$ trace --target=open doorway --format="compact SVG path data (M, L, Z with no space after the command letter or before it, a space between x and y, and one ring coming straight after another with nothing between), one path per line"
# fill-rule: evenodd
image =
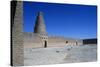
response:
M68 44L68 41L66 41L66 44Z
M76 40L76 45L78 45L77 41Z
M47 41L44 41L44 48L48 47L47 46Z

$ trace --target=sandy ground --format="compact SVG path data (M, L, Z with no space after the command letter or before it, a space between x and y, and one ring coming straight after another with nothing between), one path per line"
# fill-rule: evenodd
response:
M64 63L68 63L83 62L90 62L98 60L97 59L97 45L86 45L82 46L83 45L79 46L70 46L60 47L46 48L31 49L26 48L28 49L24 49L24 65L27 65L25 66L30 65L36 65L51 64L55 64Z

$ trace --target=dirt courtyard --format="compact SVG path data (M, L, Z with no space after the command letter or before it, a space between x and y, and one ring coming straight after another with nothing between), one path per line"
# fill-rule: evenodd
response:
M72 46L58 47L43 48L39 48L33 49L35 48L31 49L25 48L24 51L24 64L25 66L32 65L38 65L51 64L55 64L66 63L70 63L85 62L92 62L97 61L97 45L96 44L92 45L91 44L89 45L84 45L76 46Z

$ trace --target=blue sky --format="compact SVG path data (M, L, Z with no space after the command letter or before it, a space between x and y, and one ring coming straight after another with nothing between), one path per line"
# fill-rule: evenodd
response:
M68 4L64 4L50 3L34 2L29 2L25 1L23 7L24 7L23 12L24 10L23 17L24 15L23 21L24 19L24 32L32 32L34 31L34 27L36 19L37 14L40 10L41 11L43 12L44 20L46 25L46 29L48 33L48 34L53 35L68 37L78 38L82 39L87 38L96 38L97 36L97 8L96 6L82 5Z

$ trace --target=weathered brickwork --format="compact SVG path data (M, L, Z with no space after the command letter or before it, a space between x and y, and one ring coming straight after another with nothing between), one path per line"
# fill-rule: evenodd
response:
M27 32L22 33L24 34L24 48L44 48L45 42L46 41L47 41L46 45L47 43L47 47L63 47L67 45L82 45L82 40L78 39L80 40L70 38L58 37L59 36L53 37L55 36L48 36L48 37L45 41L45 37L39 36L37 36L39 35L31 32L27 33L29 32L25 33Z
M12 61L12 66L20 66L24 65L24 61L23 57L24 59L23 49L24 51L23 46L23 2L21 1L17 1L15 14L14 19L12 26L12 46L11 44L12 48L12 59L11 63Z

